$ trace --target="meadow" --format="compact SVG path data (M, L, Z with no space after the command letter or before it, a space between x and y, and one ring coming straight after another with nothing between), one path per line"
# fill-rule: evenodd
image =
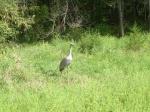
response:
M150 38L149 34L133 34L131 39L131 35L123 38L119 39L115 37L107 35L103 36L99 34L88 33L81 36L80 41L74 41L75 45L73 49L73 61L70 67L61 74L58 69L59 64L61 60L67 53L70 41L69 39L61 39L57 37L50 42L28 43L11 45L3 48L0 55L0 112L150 112Z

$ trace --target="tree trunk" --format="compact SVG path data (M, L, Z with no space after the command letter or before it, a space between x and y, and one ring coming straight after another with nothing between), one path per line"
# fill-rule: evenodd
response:
M137 17L136 4L136 0L133 0L133 18L134 20L132 21L136 22L137 21Z
M51 12L51 8L53 5L53 0L48 0L47 3L49 11L50 14Z
M118 5L119 17L120 31L120 36L123 37L124 35L124 29L123 16L123 0L118 0Z
M148 19L149 29L149 33L150 31L150 0L148 0L148 6L149 12Z

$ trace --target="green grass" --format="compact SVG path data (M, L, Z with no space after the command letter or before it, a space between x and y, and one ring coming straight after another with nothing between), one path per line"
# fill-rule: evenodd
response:
M76 42L73 52L74 60L67 73L66 70L62 75L58 71L58 67L59 63L62 58L66 53L68 49L68 42L60 39L56 39L49 43L40 43L29 45L27 44L15 46L16 47L7 48L3 54L0 54L0 112L149 112L150 110L150 45L148 40L150 40L149 36L143 34L143 38L148 39L139 45L137 50L135 51L137 44L134 49L128 49L131 43L132 43L129 37L118 39L108 36L102 37L99 35L87 34L87 38L92 37L98 40L97 41L89 42ZM85 51L86 52L82 52L81 49Z

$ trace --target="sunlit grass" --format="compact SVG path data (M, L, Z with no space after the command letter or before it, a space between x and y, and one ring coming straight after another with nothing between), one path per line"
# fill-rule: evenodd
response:
M63 74L59 74L58 67L59 63L63 56L65 56L67 52L69 44L69 41L65 41L60 39L56 39L49 43L40 43L32 45L18 45L18 47L8 48L5 53L0 55L0 101L0 111L3 112L78 112L146 112L150 111L150 69L150 47L148 47L148 41L146 41L140 45L141 48L137 50L128 49L129 38L118 39L110 36L102 37L99 35L93 35L88 34L87 38L91 36L98 39L97 41L87 43L76 42L73 51L74 60L67 73L65 70ZM89 49L84 48L85 52L83 54L80 48L82 44L88 44L88 46L93 46L92 51L88 52ZM95 42L101 42L99 44Z

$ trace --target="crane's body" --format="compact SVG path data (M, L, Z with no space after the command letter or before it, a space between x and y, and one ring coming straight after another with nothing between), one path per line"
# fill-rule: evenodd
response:
M64 57L60 63L59 68L60 73L61 72L67 67L71 64L73 58L72 55L72 45L71 43L69 53L65 58Z

